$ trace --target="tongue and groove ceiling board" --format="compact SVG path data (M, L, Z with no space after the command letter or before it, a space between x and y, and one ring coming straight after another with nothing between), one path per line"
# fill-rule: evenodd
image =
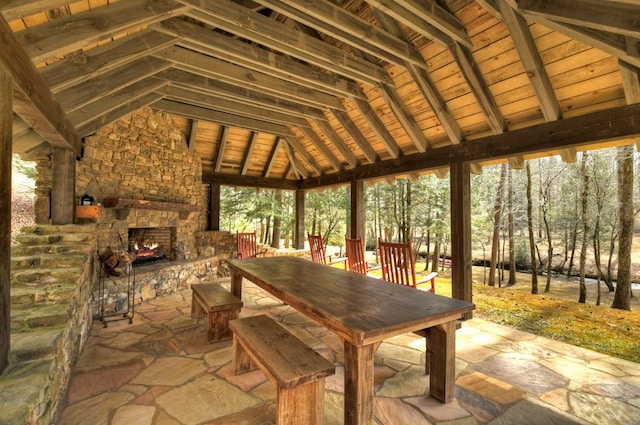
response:
M414 176L432 171L441 177L452 160L470 161L476 171L483 165L508 160L515 168L534 156L559 154L567 161L575 160L576 150L633 143L640 134L639 78L640 56L640 3L628 0L302 0L61 0L7 0L0 4L0 64L14 76L14 150L25 157L53 146L79 150L81 138L90 136L103 126L145 106L170 114L193 152L202 158L204 181L295 189L348 183L354 179L377 179L392 175Z

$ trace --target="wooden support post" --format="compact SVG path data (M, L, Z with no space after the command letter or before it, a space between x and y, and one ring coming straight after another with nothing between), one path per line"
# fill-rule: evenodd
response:
M376 345L372 344L364 346L355 346L345 341L344 344L344 364L352 365L349 371L345 369L344 384L344 395L345 399L344 406L344 424L357 425L371 424L373 420L373 407L372 403L374 399L373 389L374 371L374 356Z
M364 242L366 236L365 231L364 196L364 184L362 180L356 180L351 182L351 193L350 200L351 204L350 225L350 237L355 239L361 236Z
M221 188L220 184L214 183L210 183L210 209L209 230L214 231L220 231L220 208Z
M52 224L72 224L74 221L75 207L75 161L76 159L74 151L70 149L54 147L52 164L53 176L51 199L51 220Z
M295 233L294 237L296 249L304 249L305 227L304 219L305 209L305 190L296 190L295 195Z
M0 375L8 365L8 356L10 345L10 258L11 224L12 150L12 129L13 109L12 105L13 93L13 79L9 73L4 67L0 65L0 217L3 217L0 221Z
M451 242L452 264L452 297L472 303L472 276L471 253L471 223L470 168L469 163L452 163L450 169ZM472 316L472 312L467 312L464 318L469 320Z

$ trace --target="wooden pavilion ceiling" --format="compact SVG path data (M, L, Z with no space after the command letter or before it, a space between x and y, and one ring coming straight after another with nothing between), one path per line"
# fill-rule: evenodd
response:
M471 161L474 169L492 161L507 159L516 167L532 155L560 154L570 162L580 148L633 142L640 133L639 107L640 93L640 3L632 0L277 0L41 0L10 0L1 2L0 34L3 46L0 61L15 77L13 150L27 155L50 145L79 149L80 139L96 132L99 128L145 105L171 114L187 138L190 148L202 158L204 181L277 187L312 187L396 174L413 176L425 172L445 173L450 160Z

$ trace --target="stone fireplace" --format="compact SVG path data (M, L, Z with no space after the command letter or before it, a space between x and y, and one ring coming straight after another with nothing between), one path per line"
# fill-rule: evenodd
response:
M176 227L136 227L128 229L128 252L131 253L133 267L158 262L176 260L175 248L176 232Z

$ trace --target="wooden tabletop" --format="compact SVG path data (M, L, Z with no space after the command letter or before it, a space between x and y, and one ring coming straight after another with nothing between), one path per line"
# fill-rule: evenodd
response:
M460 318L463 314L476 308L472 303L432 294L329 266L319 264L297 257L270 257L262 258L228 260L229 265L234 272L250 280L274 296L341 336L352 344L359 346L381 341L392 336L426 328Z

